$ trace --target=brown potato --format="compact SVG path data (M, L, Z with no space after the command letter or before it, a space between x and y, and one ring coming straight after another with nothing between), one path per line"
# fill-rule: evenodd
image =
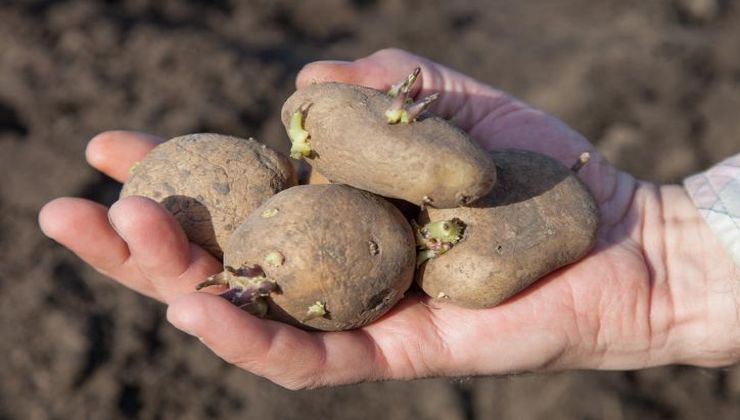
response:
M440 118L431 115L409 123L389 124L385 113L393 102L393 98L374 89L338 83L321 83L296 91L285 103L282 110L282 120L290 135L295 115L303 114L302 128L307 132L310 151L306 151L306 158L312 166L333 182L346 184L387 197L399 198L420 205L425 203L435 207L446 208L472 202L489 191L495 183L495 167L482 149L465 132Z
M295 172L289 159L253 139L247 139L215 134L192 134L175 138L159 145L132 168L132 174L123 187L121 198L136 195L148 197L163 204L176 218L191 241L201 246L216 257L220 258L231 234L243 221L250 212L276 193L297 183Z
M509 150L490 153L497 166L498 182L491 192L469 207L453 209L427 209L422 216L422 222L459 218L465 225L462 240L446 252L426 262L421 268L417 280L424 291L434 298L445 299L462 306L474 308L485 308L497 305L552 271L585 256L594 245L599 224L599 213L594 199L575 173L554 159L534 152L519 150Z
M253 298L265 298L266 307L256 309L252 306L250 312L299 326L322 330L343 330L361 327L380 317L400 299L413 281L415 244L411 228L397 209L381 197L343 185L327 184L298 186L275 195L254 212L234 233L224 256L224 264L227 270L218 280L211 279L206 285L229 283L233 290L226 295L238 306L254 304Z

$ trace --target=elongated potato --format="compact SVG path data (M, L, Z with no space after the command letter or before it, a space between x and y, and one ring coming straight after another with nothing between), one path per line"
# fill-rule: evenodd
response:
M306 158L312 166L333 182L346 184L387 197L399 198L420 205L426 204L434 207L447 208L473 202L491 189L495 182L495 167L482 149L462 130L435 116L424 117L412 122L390 124L385 112L393 106L394 98L374 89L338 83L325 83L313 85L295 92L285 103L282 110L282 120L291 137L298 128L304 130L307 135Z
M220 259L231 234L250 212L276 193L298 183L290 159L252 139L247 139L215 134L191 134L172 139L159 145L140 162L132 168L132 174L123 187L121 198L136 195L148 197L163 204L176 218L191 241L201 246Z
M415 244L411 228L397 209L381 197L343 185L328 184L297 186L279 193L264 203L234 232L224 256L225 272L210 279L204 285L227 284L231 287L224 295L234 303L258 315L304 327L322 330L343 330L361 327L380 317L400 299L413 281Z
M418 282L426 293L435 298L448 300L462 306L474 308L492 307L499 304L547 274L558 268L582 258L594 245L599 224L599 213L595 202L586 187L571 170L552 158L529 151L509 150L490 153L498 168L498 183L490 193L469 207L453 209L426 209L422 222L449 220L461 221L464 226L462 240L447 251L423 264L418 277Z

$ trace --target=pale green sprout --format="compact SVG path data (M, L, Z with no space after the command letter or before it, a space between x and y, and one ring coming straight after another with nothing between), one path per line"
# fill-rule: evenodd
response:
M576 161L571 167L572 171L577 173L584 166L589 162L591 156L589 152L584 152L579 155L579 157Z
M265 256L265 259L266 263L273 267L278 267L284 264L285 258L280 252L276 251L272 251Z
M421 71L420 67L416 67L413 72L402 81L392 86L387 92L388 96L394 98L390 107L385 112L386 119L389 124L406 123L410 123L416 120L418 116L428 109L431 104L439 97L439 93L435 93L428 96L419 101L415 102L410 95L410 93Z
M133 175L138 167L140 166L141 162L142 161L136 161L129 167L128 171L130 175Z
M279 213L279 209L275 208L265 209L261 214L261 217L264 218L269 218L273 217Z
M302 106L291 115L288 132L288 135L291 141L290 157L299 160L309 156L312 150L309 142L310 134L305 130L304 126L305 112L307 108Z
M308 308L305 318L303 320L304 322L307 321L325 316L328 313L326 307L325 303L317 301Z
M416 240L419 251L417 255L417 267L429 259L435 258L450 250L457 243L462 240L466 226L464 222L457 218L432 222L416 229Z

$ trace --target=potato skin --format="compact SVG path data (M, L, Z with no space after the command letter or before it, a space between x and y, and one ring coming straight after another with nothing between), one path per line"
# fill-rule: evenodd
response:
M416 221L420 213L420 207L404 200L394 198L384 197L392 204L399 209L409 223L412 221ZM311 168L308 176L308 180L307 184L311 185L320 184L330 184L331 182L323 175L313 168Z
M250 212L276 193L297 183L296 175L289 159L255 140L215 134L191 134L172 139L159 145L134 167L120 194L121 198L135 195L148 197L163 204L176 218L191 241L201 246L216 257L221 258L229 237Z
M428 209L423 215L423 222L459 217L467 225L462 241L445 254L429 261L421 268L417 280L424 291L432 297L446 299L458 305L473 308L485 308L498 305L542 277L558 268L582 258L595 244L599 223L598 207L587 188L577 177L575 173L555 159L533 152L521 150L509 150L490 153L498 168L497 186L487 195L469 207L454 209Z
M305 115L304 128L310 134L309 143L314 153L306 158L311 165L333 182L346 184L387 197L399 198L421 206L425 196L432 199L431 206L442 208L456 207L462 202L472 202L489 191L495 183L495 167L482 149L464 132L441 118L430 116L408 124L388 124L384 113L391 105L392 99L384 93L369 88L338 83L323 83L309 86L296 92L287 100L282 109L282 119L287 131L291 116L304 105L309 105Z
M343 185L327 184L293 187L275 195L249 216L233 235L225 254L224 265L234 267L261 265L268 279L276 281L281 292L271 294L267 317L301 327L322 330L343 330L361 327L380 317L400 299L413 281L415 257L415 242L411 228L398 210L381 197ZM323 302L328 312L327 316L304 321L308 308L317 302ZM267 255L283 256L280 264L271 263Z

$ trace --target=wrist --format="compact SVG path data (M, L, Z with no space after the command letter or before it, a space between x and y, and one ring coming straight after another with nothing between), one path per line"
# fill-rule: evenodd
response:
M740 272L731 257L708 226L684 189L678 186L655 187L659 205L655 212L645 212L659 220L645 220L644 223L655 223L660 226L653 237L643 237L643 245L646 258L654 269L651 303L651 323L663 321L652 319L666 313L671 314L666 329L652 337L658 364L667 363L682 363L709 367L733 364L740 360Z

